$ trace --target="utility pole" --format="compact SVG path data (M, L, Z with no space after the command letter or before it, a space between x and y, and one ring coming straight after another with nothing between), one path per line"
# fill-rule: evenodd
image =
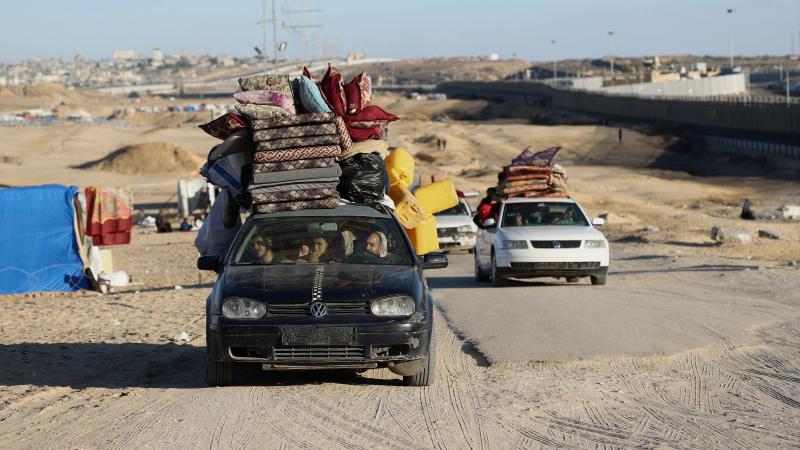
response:
M262 27L262 59L267 60L267 27L271 22L273 30L273 63L277 62L278 53L277 32L277 21L275 4L274 0L271 1L271 19L267 19L267 7L268 0L262 0L262 19L256 23Z
M295 25L282 23L282 27L285 29L290 29L300 34L301 40L301 60L306 60L308 47L308 39L306 30L310 28L319 28L324 26L320 24L306 24L306 14L309 13L321 12L324 10L318 9L305 9L305 4L304 0L300 0L300 8L295 10L283 10L282 12L287 15L296 14L300 14L300 25Z
M610 59L610 63L611 81L612 87L614 84L614 48L613 43L614 31L609 31L608 33L609 39Z
M550 42L553 46L554 50L553 57L553 81L555 82L557 78L557 59L555 51L555 46L556 42L555 40L551 40Z
M735 9L729 8L727 12L729 16L729 29L730 45L730 49L729 64L730 68L733 68L734 46L733 18L735 14Z

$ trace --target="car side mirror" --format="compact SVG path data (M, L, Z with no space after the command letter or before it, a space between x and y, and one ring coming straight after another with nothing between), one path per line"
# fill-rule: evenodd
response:
M605 220L603 218L597 217L595 218L593 218L592 223L593 226L602 226L605 224Z
M434 252L423 255L422 269L433 269L446 268L448 265L448 260L447 256L443 253L432 253Z
M201 256L197 259L197 268L201 270L211 270L219 273L220 267L220 261L217 255L205 255Z
M493 218L488 218L484 220L483 223L484 228L491 228L495 227L496 223L495 219Z

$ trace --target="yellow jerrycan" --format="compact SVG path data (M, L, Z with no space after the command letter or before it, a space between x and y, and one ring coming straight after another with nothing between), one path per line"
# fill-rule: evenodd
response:
M408 191L408 187L413 183L415 163L413 157L401 146L391 151L384 161L390 184L390 190L389 195L396 204L395 214L407 233L417 254L422 255L439 249L438 242L438 237L435 218L432 214L456 206L458 199L453 183L449 180L442 181L417 189L413 195Z

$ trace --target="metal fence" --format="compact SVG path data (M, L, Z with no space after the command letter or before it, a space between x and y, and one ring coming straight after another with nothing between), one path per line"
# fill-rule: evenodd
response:
M554 88L541 83L526 81L499 81L495 82L445 82L438 85L436 90L449 95L498 99L524 99L551 104L555 107L594 114L647 121L653 121L739 131L748 131L766 133L777 133L785 137L800 139L800 102L782 103L766 99L721 97L717 98L667 98L661 97L649 98L615 95L593 92Z

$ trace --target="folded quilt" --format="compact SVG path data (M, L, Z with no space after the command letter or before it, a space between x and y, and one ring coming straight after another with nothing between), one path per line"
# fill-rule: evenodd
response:
M530 173L528 174L510 175L505 178L506 181L514 181L535 180L549 180L551 175L546 173Z
M304 189L294 189L282 191L259 193L261 192L252 192L252 199L254 204L272 203L290 201L295 201L314 200L327 198L337 193L335 186L334 188Z
M234 97L239 103L246 104L268 105L280 107L284 109L290 114L295 114L295 107L291 97L282 92L270 90L254 90L252 91L244 91L235 93Z
M331 181L337 178L341 175L341 168L337 165L324 168L314 168L275 172L265 173L255 173L253 176L253 184L257 185L261 184L265 185L284 184L290 182L299 182L309 180L309 182L316 181Z
M272 118L270 119L256 120L250 123L253 130L258 130L290 126L332 122L337 116L332 112L330 113L313 113L292 115Z
M501 189L501 193L505 195L509 195L523 192L540 190L543 191L550 189L550 183L531 183L527 185L509 186L503 186Z
M283 108L277 106L248 104L236 104L235 107L237 111L251 119L266 119L289 115L289 112Z
M336 129L336 133L340 136L340 144L342 151L346 152L352 149L352 140L344 121L341 117L337 116L334 121Z
M552 172L553 169L549 167L532 165L533 166L505 166L505 173L509 175L523 174L534 173L544 173L548 174Z
M330 167L336 164L336 159L332 157L328 158L319 158L277 162L269 163L258 163L253 165L253 173L262 173L283 171L313 168L321 168Z
M294 182L276 185L274 186L250 186L250 193L267 193L291 190L312 189L326 189L331 188L336 189L338 185L338 178L336 181L322 182Z
M309 178L293 180L289 180L280 182L265 182L259 183L255 181L250 185L249 190L275 188L279 188L273 190L286 190L288 185L297 184L326 183L335 183L339 185L340 179L337 175L336 177L329 177ZM258 174L254 176L257 177L267 174ZM302 169L305 170L316 170L314 169Z
M271 213L271 212L308 209L326 209L337 208L339 201L338 195L333 195L325 199L280 202L263 204L258 204L254 206L257 213Z
M339 136L335 134L330 135L312 136L297 137L281 139L276 139L268 141L257 142L257 151L272 150L287 149L299 147L304 147L330 145L340 145L340 140Z
M312 146L275 150L260 151L255 153L254 158L254 162L259 163L265 163L287 161L307 159L335 157L341 153L341 148L337 145L331 145L329 146Z
M288 138L309 136L330 135L336 134L337 130L336 125L332 122L327 123L322 123L307 125L290 126L286 127L260 130L253 132L253 140L259 142Z

